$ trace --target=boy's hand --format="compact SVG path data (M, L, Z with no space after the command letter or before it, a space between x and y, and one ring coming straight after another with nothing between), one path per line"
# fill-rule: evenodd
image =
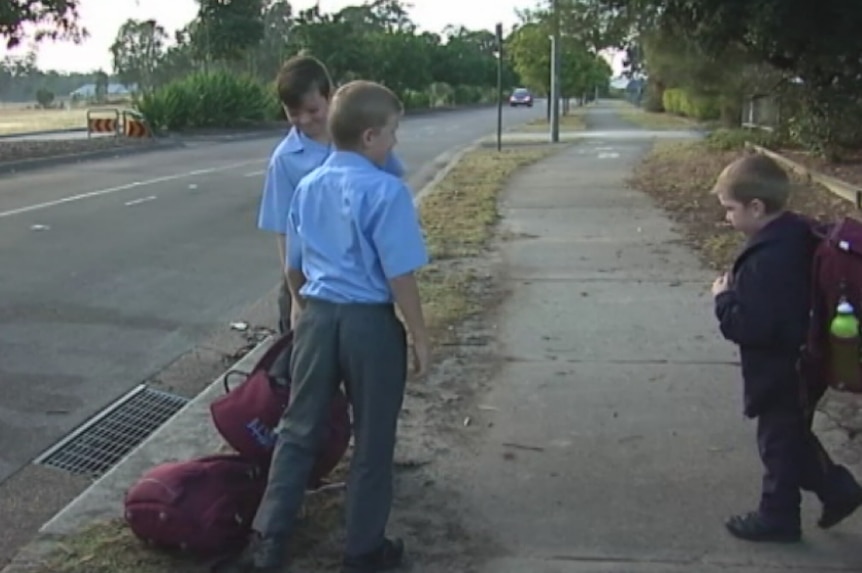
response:
M412 348L413 350L413 366L415 375L420 378L425 376L428 372L430 360L430 348L427 340L422 340L418 341L414 341Z
M302 312L302 308L294 300L290 313L290 327L294 332L299 321L300 316Z
M729 281L728 274L726 273L716 278L712 286L712 295L715 297L729 289Z

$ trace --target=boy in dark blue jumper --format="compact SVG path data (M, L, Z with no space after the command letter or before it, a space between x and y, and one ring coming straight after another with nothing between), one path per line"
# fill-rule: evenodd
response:
M744 384L744 414L757 420L758 448L765 468L760 505L756 511L730 518L725 527L736 537L752 541L795 542L801 538L800 516L801 489L814 492L824 505L819 525L824 528L831 527L850 515L862 504L862 489L847 469L832 462L811 429L815 404L807 399L798 370L798 363L809 325L811 266L815 241L808 221L784 209L791 189L788 176L777 163L761 154L735 160L720 174L714 189L731 225L747 237L747 243L733 265L732 272L717 278L712 287L716 313L723 336L739 346Z

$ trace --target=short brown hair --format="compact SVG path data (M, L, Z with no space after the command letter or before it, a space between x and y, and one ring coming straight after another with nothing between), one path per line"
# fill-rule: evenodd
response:
M329 115L329 130L335 146L342 149L352 149L358 146L363 133L369 129L379 129L385 126L393 115L400 115L403 111L403 107L397 96L385 86L365 80L356 80L342 86L334 93Z
M317 90L323 97L328 99L332 92L332 81L326 66L318 59L310 55L300 54L285 61L278 74L276 81L279 98L284 105L289 108L295 108L301 105L302 100L312 91Z
M752 154L738 159L726 166L719 176L713 189L713 193L722 195L730 199L747 205L756 199L762 202L767 213L773 213L784 208L790 196L791 186L789 176L776 161L764 155L758 154Z

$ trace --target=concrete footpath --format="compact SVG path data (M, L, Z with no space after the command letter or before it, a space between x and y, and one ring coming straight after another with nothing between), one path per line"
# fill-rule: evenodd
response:
M649 143L643 132L629 131L608 107L592 109L587 124L606 131L516 175L502 203L504 243L502 253L512 294L498 319L499 351L505 363L477 415L476 427L488 427L450 479L466 488L462 501L465 519L506 549L483 567L486 573L658 573L734 571L749 573L783 570L807 572L862 571L862 512L826 534L815 527L820 504L813 497L805 497L804 543L794 546L755 545L730 538L722 524L728 515L757 507L761 473L752 423L743 419L736 350L719 337L708 290L715 275L705 271L666 218L645 195L626 188L624 181ZM825 431L824 441L832 450L843 439L838 432Z

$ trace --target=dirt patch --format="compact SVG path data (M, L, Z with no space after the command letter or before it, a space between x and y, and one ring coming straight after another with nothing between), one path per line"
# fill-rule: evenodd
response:
M811 153L799 150L778 149L777 152L797 163L807 168L841 180L847 183L862 187L862 150L844 151L839 159L831 161Z
M728 268L742 243L742 238L725 223L723 210L710 190L723 167L746 152L741 148L728 149L718 148L707 142L660 142L635 170L630 182L634 187L647 193L681 226L681 230L707 266L717 270L724 270ZM793 176L796 187L789 204L790 208L810 216L825 220L855 212L855 207L816 185L809 185L799 177Z
M49 140L19 141L12 141L0 140L0 167L5 163L32 159L56 157L101 151L146 147L157 145L157 142L151 139L137 138L126 138L104 137L100 136L89 139L84 138Z
M496 151L481 149L468 153L424 201L420 212L433 262L421 272L420 281L427 319L433 335L435 369L427 381L409 382L401 418L396 458L395 505L389 531L405 539L410 559L428 573L468 571L480 560L500 552L487 540L463 528L458 489L446 472L447 462L464 454L460 446L475 438L470 413L474 411L475 397L486 389L499 365L494 347L493 311L505 298L492 245L498 220L497 197L514 171L559 150L542 146ZM28 573L204 573L206 568L182 556L170 555L146 547L119 521L100 523L64 540L43 562L41 569L30 569ZM344 492L338 488L307 496L300 526L291 542L292 571L334 571L338 567L344 535L342 520ZM336 484L346 478L350 451L328 480Z

